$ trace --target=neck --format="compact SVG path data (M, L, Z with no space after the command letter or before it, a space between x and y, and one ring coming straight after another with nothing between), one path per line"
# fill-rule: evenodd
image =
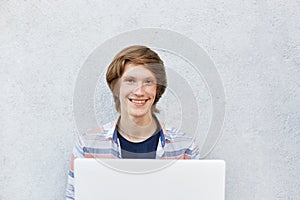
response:
M126 115L121 115L120 120L118 126L119 133L128 140L134 142L138 142L143 141L153 135L153 134L157 128L157 126L156 121L152 115L152 114L138 118Z

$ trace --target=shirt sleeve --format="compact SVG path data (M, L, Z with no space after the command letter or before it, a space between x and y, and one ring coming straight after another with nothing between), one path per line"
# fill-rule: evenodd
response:
M66 200L73 200L75 199L74 192L75 192L74 185L74 160L77 158L83 158L84 156L83 146L81 141L79 135L75 140L75 144L73 150L73 151L70 162L70 168L68 172L68 178L66 190Z
M192 143L188 149L186 150L185 155L189 155L187 157L187 159L200 159L200 150L198 145L194 142L192 142Z

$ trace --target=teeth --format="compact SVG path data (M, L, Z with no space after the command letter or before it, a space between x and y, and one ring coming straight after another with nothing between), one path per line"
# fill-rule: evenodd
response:
M146 102L146 100L132 100L132 102L138 104L142 104Z

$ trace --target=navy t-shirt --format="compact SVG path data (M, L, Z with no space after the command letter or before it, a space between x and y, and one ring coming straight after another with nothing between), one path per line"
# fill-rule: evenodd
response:
M141 142L133 142L129 141L120 134L118 130L117 134L120 142L121 148L122 158L141 159L154 159L156 156L156 152L160 136L160 134L161 128L160 131L156 131L152 136L145 140Z

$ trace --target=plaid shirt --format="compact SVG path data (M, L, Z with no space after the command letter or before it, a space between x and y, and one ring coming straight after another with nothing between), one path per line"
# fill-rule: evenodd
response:
M117 134L116 128L117 120L114 121L77 137L73 151L70 168L68 176L68 182L66 190L66 200L74 199L74 159L79 158L103 158L118 159L122 159L120 144ZM173 128L165 128L164 124L160 123L162 131L160 131L160 137L156 152L156 159L199 159L199 149L194 143L192 138L187 136L183 133Z

